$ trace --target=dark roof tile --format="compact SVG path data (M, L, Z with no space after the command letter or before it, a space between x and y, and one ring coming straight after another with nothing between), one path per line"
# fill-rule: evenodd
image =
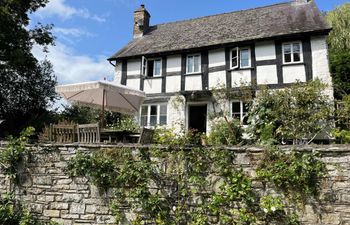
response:
M276 36L317 31L322 31L330 29L315 3L312 1L306 4L302 4L298 5L292 2L284 3L258 8L221 14L193 19L156 25L150 27L149 31L142 37L134 39L109 59L115 59L143 55L197 48L221 44L252 40L268 38Z

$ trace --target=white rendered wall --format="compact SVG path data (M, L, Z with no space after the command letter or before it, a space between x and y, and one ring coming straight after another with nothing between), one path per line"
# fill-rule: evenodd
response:
M118 61L116 63L115 69L115 73L114 82L118 83L116 84L121 84L122 70L122 62Z
M257 42L255 47L256 59L257 61L268 60L272 60L276 59L276 54L275 45L274 41L267 41L265 42Z
M276 84L278 83L277 70L277 66L275 65L267 65L263 66L257 66L257 84Z
M226 65L225 64L225 53L224 49L219 49L217 50L209 51L208 55L209 59L209 67L213 67Z
M209 89L212 89L218 87L222 87L222 86L226 87L226 71L219 71L217 72L213 72L208 74L209 82Z
M168 56L167 59L167 67L166 72L177 72L181 73L181 55L175 55L171 56Z
M286 83L294 83L297 81L305 82L306 81L306 77L305 66L303 65L290 65L288 66L283 66L283 82Z
M313 72L313 77L314 79L318 78L319 79L323 82L329 85L332 85L332 81L330 73L328 55L328 47L326 41L326 36L316 36L311 38L312 62Z
M144 82L144 91L146 94L150 94L161 93L162 82L162 78L157 78L155 79L145 79Z
M187 91L198 90L202 90L202 76L200 75L193 75L189 76L185 76L185 90Z
M185 128L185 111L186 113L185 104L185 97L181 95L177 96L172 96L169 101L167 107L167 122L168 120L167 126L168 128L173 129L175 133L180 133L182 130L182 128Z
M175 92L179 92L181 89L181 75L177 75L175 76L170 76L166 77L166 92L168 93Z
M242 85L242 84L251 83L251 70L247 69L248 70L235 70L231 72L231 77L232 87L238 87Z
M141 73L141 64L140 60L128 60L127 63L127 73L128 77L130 75L140 75Z
M138 89L139 91L140 87L140 79L127 79L127 83L126 86L136 89Z

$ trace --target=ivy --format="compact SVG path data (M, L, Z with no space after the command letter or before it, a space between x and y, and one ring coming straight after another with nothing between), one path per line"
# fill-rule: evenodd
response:
M16 138L11 136L8 139L8 144L5 150L0 151L0 169L9 177L11 181L15 182L15 185L19 183L20 168L25 161L25 157L29 150L26 146L30 136L34 134L35 129L33 127L29 127L20 132L20 137Z
M272 147L266 151L262 160L257 170L258 177L266 183L269 182L273 183L277 188L285 193L289 197L295 200L300 200L305 201L310 197L317 197L320 182L326 173L326 168L324 163L317 159L317 154L294 151L288 153L275 147Z
M290 209L289 197L305 197L316 194L320 180L324 174L324 164L317 160L316 155L311 153L285 153L278 149L267 150L257 169L258 178L268 184L273 184L280 190L286 191L288 199L283 198L284 194L279 194L275 196L265 195L255 189L253 184L254 180L236 162L234 152L228 149L214 148L193 147L189 149L173 148L166 149L150 148L101 150L91 154L79 153L70 161L67 170L68 174L72 176L85 176L90 178L91 182L103 190L113 189L111 209L120 224L126 224L131 218L131 224L164 224L168 225L177 224L203 225L210 224L236 224L247 225L276 223L286 225L299 225L298 217Z

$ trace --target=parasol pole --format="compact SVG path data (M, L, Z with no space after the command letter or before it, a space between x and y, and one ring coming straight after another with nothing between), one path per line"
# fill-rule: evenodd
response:
M101 122L100 120L101 125L101 129L103 129L104 125L104 118L105 104L105 89L103 89L103 96L102 103L102 107Z

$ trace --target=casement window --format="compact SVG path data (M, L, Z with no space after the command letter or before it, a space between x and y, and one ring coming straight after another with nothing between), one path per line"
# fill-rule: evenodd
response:
M231 104L231 114L232 118L237 119L242 123L240 124L247 124L248 104L248 103L241 101L233 101Z
M141 113L140 122L141 126L151 127L159 125L166 125L167 123L167 105L165 104L153 104L149 105L143 105L141 108Z
M161 76L162 74L162 59L158 58L159 59L147 59L144 57L142 57L142 67L141 65L142 71L142 75L148 77L152 77Z
M249 47L245 47L241 48L235 47L237 48L232 49L230 53L230 60L231 66L230 64L231 69L244 68L250 68L251 66L251 51Z
M283 63L286 64L302 62L303 61L302 46L301 42L292 42L290 43L284 43L283 46Z
M199 54L192 54L194 55L189 55L187 56L186 67L186 72L187 74L196 73L200 73L201 71L201 55Z

